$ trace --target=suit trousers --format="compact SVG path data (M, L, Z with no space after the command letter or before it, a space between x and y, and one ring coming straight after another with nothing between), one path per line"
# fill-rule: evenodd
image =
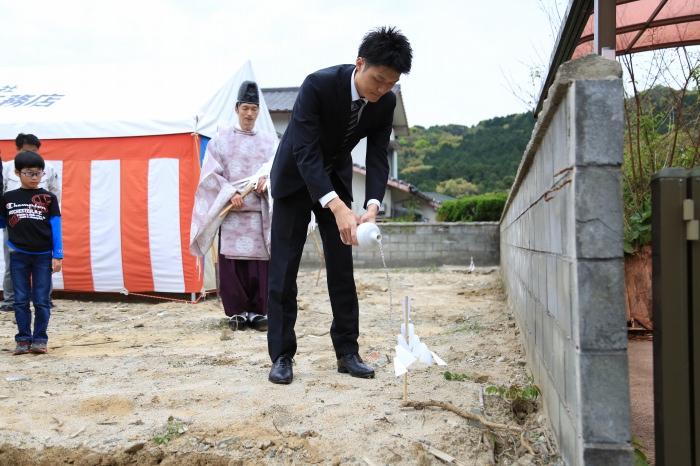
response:
M312 210L315 214L322 241L326 266L328 288L333 318L330 329L331 340L337 357L358 352L359 322L359 309L353 270L352 246L343 244L334 216L330 209L322 208L318 202L313 203L308 192L304 189L286 197L274 199L274 210L272 219L268 309L268 350L272 361L283 355L293 358L297 350L296 334L294 329L297 317L297 277ZM350 199L342 199L349 207Z

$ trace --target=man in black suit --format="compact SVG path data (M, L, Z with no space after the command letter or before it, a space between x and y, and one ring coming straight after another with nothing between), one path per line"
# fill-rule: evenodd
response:
M413 51L406 37L392 26L371 30L363 39L354 65L340 65L320 70L307 76L300 89L289 124L280 142L270 174L271 192L274 202L271 236L271 249L268 308L268 348L273 365L268 378L273 383L290 384L293 378L292 363L297 347L294 328L297 316L297 276L311 211L315 214L323 243L327 274L327 281L333 316L330 332L338 363L338 372L364 378L374 378L374 370L363 363L359 355L359 310L353 272L352 245L357 246L356 227L360 222L374 222L388 182L388 146L392 128L396 97L391 91L402 74L410 72ZM353 163L350 150L365 136L367 140L366 167L365 214L361 217L351 210Z

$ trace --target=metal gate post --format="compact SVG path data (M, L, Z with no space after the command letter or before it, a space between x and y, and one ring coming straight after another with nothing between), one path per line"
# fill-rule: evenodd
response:
M657 464L662 466L693 465L691 439L691 400L689 326L687 259L686 225L683 219L683 202L687 196L688 170L668 167L653 175L651 183L652 201L652 271L654 396L655 418L655 447Z
M692 329L691 340L693 372L690 379L692 384L694 407L694 455L695 465L700 465L700 378L700 332L700 241L696 236L698 224L700 220L700 166L690 170L688 181L688 198L693 201L693 225L686 223L689 227L689 233L693 236L688 238L689 258L689 286L690 314L692 322Z

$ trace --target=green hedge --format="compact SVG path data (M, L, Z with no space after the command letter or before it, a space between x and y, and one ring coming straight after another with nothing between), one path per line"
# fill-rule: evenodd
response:
M446 201L439 208L437 216L437 221L452 222L499 221L503 211L508 195L506 192L487 194L464 198L453 201Z

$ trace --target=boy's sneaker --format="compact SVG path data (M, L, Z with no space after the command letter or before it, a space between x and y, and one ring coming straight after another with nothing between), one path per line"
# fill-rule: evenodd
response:
M13 352L12 355L17 355L26 354L30 352L31 344L29 341L18 341L16 347Z
M32 342L30 350L32 353L43 354L47 353L47 343L45 342Z

